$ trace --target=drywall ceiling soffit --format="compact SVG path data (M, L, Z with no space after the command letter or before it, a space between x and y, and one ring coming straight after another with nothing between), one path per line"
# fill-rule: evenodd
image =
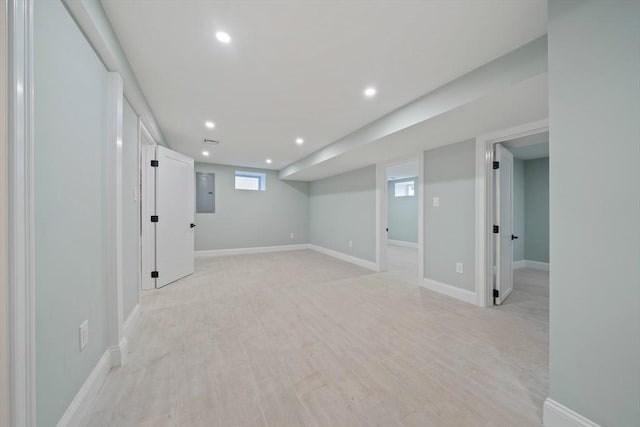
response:
M398 132L415 126L420 123L431 120L464 106L510 89L516 85L547 73L547 43L546 36L538 39L465 75L394 111L298 161L282 169L279 174L282 179L299 179L305 169L309 169ZM510 106L513 111L506 112L507 115L517 115L519 109L528 110L527 100L524 98Z
M506 129L526 123L542 120L548 117L547 75L546 73L452 110L438 116L369 143L297 172L287 179L306 181L311 181L353 170L372 164L376 164L418 153L441 146L467 140L501 129Z
M398 164L394 164L387 167L387 180L394 180L414 177L418 175L418 163L416 159L411 161L403 162Z

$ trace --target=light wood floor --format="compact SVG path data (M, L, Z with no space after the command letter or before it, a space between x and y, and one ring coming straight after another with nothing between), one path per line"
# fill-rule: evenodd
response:
M195 274L160 290L143 294L143 314L131 341L129 363L111 372L84 424L88 426L425 426L493 426L520 427L540 426L542 404L548 388L548 286L532 284L540 273L529 270L516 272L516 289L502 308L483 309L422 289L403 273L391 272L377 274L312 251L278 253L198 259Z

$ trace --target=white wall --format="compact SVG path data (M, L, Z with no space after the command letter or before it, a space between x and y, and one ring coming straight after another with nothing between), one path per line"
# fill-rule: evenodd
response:
M376 166L369 166L364 168L327 178L311 182L310 189L310 242L322 247L376 263ZM351 240L352 246L348 246Z
M123 290L123 312L125 321L138 303L140 286L139 279L140 262L139 251L139 229L140 225L138 193L139 177L138 146L138 115L125 99L123 107L122 195L122 244Z
M195 171L215 173L215 213L206 213L196 214L195 250L209 250L271 246L309 243L309 182L283 181L279 179L277 171L201 163L195 163ZM235 190L235 170L261 172L266 173L266 191ZM294 232L294 238L289 236Z
M425 278L474 292L476 284L475 277L475 140L470 140L426 151L424 167L425 193L425 223L424 234L425 248L424 252ZM456 273L456 262L463 262L464 274ZM439 207L433 207L433 197L439 197Z
M549 1L550 181L551 258L550 287L550 398L605 427L627 427L640 425L640 101L640 1Z
M34 139L35 236L36 384L36 405L38 426L55 426L94 367L107 349L106 233L106 162L108 83L107 71L60 1L36 0L34 7ZM89 321L89 342L83 352L79 347L79 326L85 320Z

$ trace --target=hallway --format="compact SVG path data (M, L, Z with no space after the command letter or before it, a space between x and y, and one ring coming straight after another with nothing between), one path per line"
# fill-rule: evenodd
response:
M510 303L498 309L482 309L421 288L400 272L375 273L309 250L277 253L197 259L195 274L160 290L142 294L142 316L131 340L129 362L111 372L83 425L88 426L369 426L541 426L541 407L548 390L548 321L542 317L532 318L529 313L544 310L519 304L517 291ZM543 304L543 297L528 304Z

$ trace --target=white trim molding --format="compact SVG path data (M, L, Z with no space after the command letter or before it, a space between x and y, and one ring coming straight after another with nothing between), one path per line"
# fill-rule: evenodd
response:
M513 262L513 268L514 270L524 268L526 267L526 260L519 260ZM496 271L496 266L493 267L494 275Z
M107 300L108 344L113 356L111 360L116 367L123 362L126 351L126 340L123 334L123 282L122 209L122 164L123 142L122 138L123 130L123 80L117 72L108 72L108 99L106 121L107 126L106 155L106 194L107 200L106 227L105 262L107 269Z
M348 262L367 269L371 270L375 272L379 272L380 270L377 264L373 262L360 258L320 246L313 244L309 244L307 248L315 251L335 258L343 261Z
M543 425L546 427L601 427L601 426L567 407L557 402L550 398L547 398L544 403L543 412Z
M475 181L476 193L475 197L476 263L476 289L477 299L476 304L483 307L492 306L493 302L492 292L493 286L493 267L494 263L493 256L491 227L493 219L493 210L492 206L493 194L493 177L492 170L494 144L516 138L548 131L550 122L546 119L540 121L529 123L519 126L483 135L476 138L476 177Z
M424 278L422 282L418 284L425 288L439 293L447 296L452 297L465 302L476 305L477 301L476 293L471 291L460 288L447 284L433 280L428 278Z
M293 244L291 245L283 245L260 247L236 248L209 250L201 250L195 251L195 257L200 258L224 256L239 255L254 254L276 252L300 250L310 249L308 244Z
M136 304L126 320L123 325L123 333L125 338L129 339L132 333L136 326L138 321L141 316L141 312L140 305Z
M524 263L525 263L525 267L528 268L545 271L550 271L550 264L548 263L529 260L525 260Z
M284 245L261 247L238 248L209 250L203 250L195 251L195 258L201 258L240 255L256 254L278 252L304 250L312 250L359 266L376 272L380 271L376 263L313 244L293 244L291 245Z
M396 240L388 239L388 244L391 245L395 246L413 248L417 249L419 247L418 243Z
M107 350L100 359L90 374L85 381L69 406L57 424L57 427L73 427L80 426L81 420L90 408L94 400L107 377L112 367L112 354L110 350Z
M35 306L34 263L33 134L33 0L7 0L8 34L8 64L7 68L8 78L7 90L8 164L9 207L8 214L8 273L7 284L9 312L8 354L9 372L9 424L13 427L28 427L36 425L35 381Z
M521 260L513 262L513 269L527 268L539 270L544 271L550 271L550 264L545 262L541 262L529 260Z
M418 249L418 281L424 277L424 225L425 221L424 204L424 196L425 192L424 179L424 150L419 152L380 163L376 165L376 257L377 271L388 271L388 253L387 249L389 244L399 246L413 247ZM415 196L418 197L418 243L405 242L388 239L388 186L387 173L388 167L408 162L417 161L417 179L415 191Z
M135 329L138 321L141 316L141 309L137 303L123 325L124 336L116 346L109 347L98 362L83 384L71 403L57 424L57 427L71 427L80 426L81 421L86 414L90 409L100 389L104 383L112 367L116 367L124 364L128 351L128 340Z

